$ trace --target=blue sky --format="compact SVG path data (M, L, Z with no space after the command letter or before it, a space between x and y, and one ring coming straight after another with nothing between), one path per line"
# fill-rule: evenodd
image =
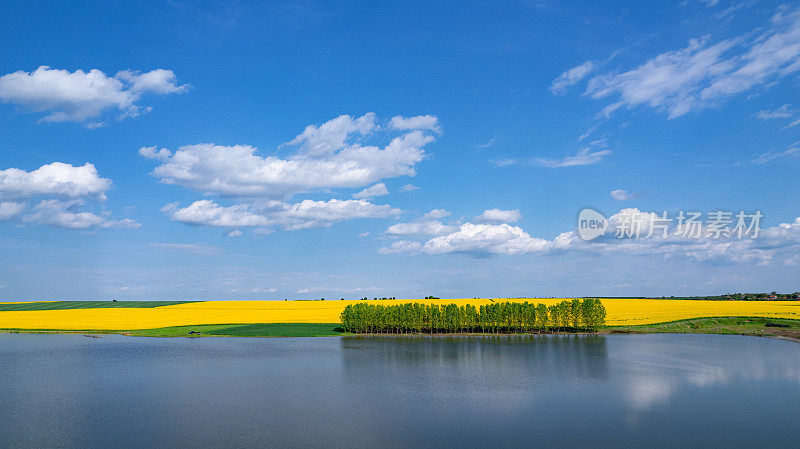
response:
M800 291L800 198L796 176L800 160L800 7L769 1L687 0L660 2L426 2L378 5L373 2L172 2L144 4L103 2L31 8L26 2L4 2L0 7L0 250L0 299L244 299L472 296L675 295L749 291ZM757 238L679 238L641 238L581 240L575 230L578 213L586 207L601 211L614 227L633 216L694 211L762 212Z

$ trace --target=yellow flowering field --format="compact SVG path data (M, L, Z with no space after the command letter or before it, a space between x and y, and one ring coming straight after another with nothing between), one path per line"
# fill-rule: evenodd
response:
M340 314L346 305L358 302L354 300L331 300L327 301L216 301L198 302L150 308L107 308L21 311L0 311L0 329L122 330L147 329L174 326L200 324L291 323L338 323ZM601 299L607 310L607 325L651 324L693 318L723 316L751 316L800 319L800 302L774 301L722 301L635 299ZM526 301L550 305L569 298L531 298L527 299L448 299L426 300L417 299L382 301L377 303L393 304L412 302L445 304L454 303L461 305L469 303L477 306L493 302L512 301Z

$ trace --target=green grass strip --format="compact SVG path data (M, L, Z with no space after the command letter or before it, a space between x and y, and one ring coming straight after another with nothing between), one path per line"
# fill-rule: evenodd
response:
M224 336L247 337L315 337L343 335L340 323L265 323L263 324L236 324L180 326L130 331L129 334L133 336L156 337L179 337Z
M0 329L0 332L23 333L72 333L95 334L121 334L145 337L194 337L217 336L244 337L315 337L347 335L341 331L341 323L269 323L265 324L228 324L179 326L138 330L69 330L47 329ZM792 319L755 317L707 317L653 324L635 325L609 326L600 329L600 334L617 333L690 333L744 335L768 337L789 337L800 340L800 320Z

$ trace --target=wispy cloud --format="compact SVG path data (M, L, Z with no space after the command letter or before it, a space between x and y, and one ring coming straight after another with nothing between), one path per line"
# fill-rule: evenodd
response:
M608 149L595 150L590 147L585 147L581 149L574 155L558 159L538 158L534 160L535 164L543 167L554 168L558 168L580 166L593 165L602 162L603 158L613 153Z
M642 198L646 196L646 192L630 192L626 190L622 189L617 189L610 192L611 197L616 201L628 201Z
M502 158L504 159L490 160L489 161L490 163L495 166L499 168L500 167L504 167L518 164L519 160L512 158Z
M551 92L556 95L561 95L567 92L570 88L584 79L595 69L596 65L593 61L587 61L580 65L572 68L564 72L553 81L550 87Z
M385 184L386 183L379 183L364 189L354 194L353 193L353 198L360 199L365 199L372 198L378 196L382 196L387 195L390 193Z
M484 149L489 148L493 146L497 138L493 137L486 142L482 144L477 145L477 148Z
M693 111L713 107L738 94L760 87L766 87L800 71L800 9L782 6L765 26L752 32L715 42L706 36L690 40L688 45L684 48L659 54L635 68L626 71L602 73L589 79L585 94L595 99L614 99L613 103L606 106L602 114L608 117L621 107L632 108L645 105L667 113L669 118L676 118Z
M216 246L201 244L166 243L151 243L150 246L157 249L199 255L213 255L221 253L222 249Z
M778 119L789 118L793 116L793 112L789 104L785 104L773 110L761 110L756 113L756 117L760 119L765 120Z
M754 163L762 165L773 161L777 159L781 159L791 157L796 157L800 156L800 146L797 146L797 142L791 146L783 151L763 153L751 161Z

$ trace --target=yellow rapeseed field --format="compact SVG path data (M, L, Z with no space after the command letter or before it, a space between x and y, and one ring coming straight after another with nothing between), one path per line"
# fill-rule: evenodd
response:
M338 323L340 314L346 305L359 301L214 301L190 303L152 308L107 308L23 311L0 311L0 329L124 330L145 329L173 326L200 324L278 323ZM780 301L711 301L689 300L623 299L602 299L607 311L607 325L650 324L692 318L722 316L752 316L800 319L800 303ZM469 303L477 306L490 303L491 299L446 299L430 300L410 299L377 302L384 304L412 302L445 304L454 303L461 305ZM525 301L549 304L556 303L566 298L528 299L494 299L495 302L508 301Z

